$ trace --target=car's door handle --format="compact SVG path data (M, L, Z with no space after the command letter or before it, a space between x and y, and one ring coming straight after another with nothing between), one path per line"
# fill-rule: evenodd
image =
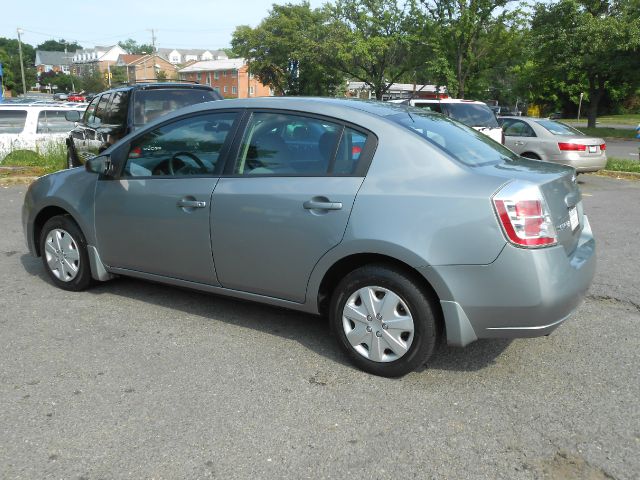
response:
M183 208L205 208L207 204L205 203L207 202L203 201L190 200L183 199L177 202L177 206Z
M514 141L515 145L520 145L518 146L524 145L525 142L521 141L515 141L515 143Z
M313 200L309 200L304 202L303 207L309 210L338 210L342 209L342 203L340 202L319 201Z

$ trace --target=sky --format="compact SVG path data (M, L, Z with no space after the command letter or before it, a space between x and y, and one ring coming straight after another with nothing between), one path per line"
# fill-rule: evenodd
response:
M22 28L22 41L35 46L49 39L76 41L86 49L97 45L106 46L131 38L140 43L151 44L151 29L155 30L157 48L196 48L213 49L229 47L232 33L238 25L246 24L255 27L268 13L273 3L301 3L301 0L234 0L218 1L196 0L128 0L102 0L64 1L55 2L40 0L33 0L24 3L13 1L4 3L0 11L0 37L17 38L16 28ZM317 8L328 0L310 0L311 8Z

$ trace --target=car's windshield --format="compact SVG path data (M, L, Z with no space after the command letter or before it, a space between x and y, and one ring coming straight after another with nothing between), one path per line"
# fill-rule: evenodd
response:
M483 104L475 103L446 103L446 108L450 117L468 126L473 127L499 128L499 126L495 115L489 107Z
M444 116L413 108L408 108L406 113L401 113L386 117L410 130L445 152L458 161L467 165L476 166L506 161L515 160L518 156L500 144L494 141L487 136L450 119Z
M199 103L216 100L215 92L205 89L193 89L189 88L179 89L175 88L173 89L157 89L141 90L135 93L134 108L134 124L137 126L143 125L163 115L183 107Z
M550 132L555 135L568 136L577 136L575 135L583 136L583 133L565 124L551 120L543 119L539 120L536 120L536 122Z

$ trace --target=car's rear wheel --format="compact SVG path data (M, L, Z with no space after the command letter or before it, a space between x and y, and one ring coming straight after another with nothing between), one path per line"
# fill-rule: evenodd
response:
M72 291L81 291L90 286L92 280L85 238L80 229L69 215L59 215L48 220L43 227L40 239L40 249L44 267L54 284L60 288Z
M340 345L355 364L367 372L386 377L396 377L409 373L425 363L433 352L436 342L437 328L432 301L409 275L392 267L383 265L372 265L359 268L348 274L339 284L333 294L330 311L332 326Z

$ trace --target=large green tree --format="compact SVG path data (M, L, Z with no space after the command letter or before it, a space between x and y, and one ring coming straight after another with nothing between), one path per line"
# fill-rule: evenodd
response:
M247 59L251 71L263 84L271 86L278 95L332 95L343 80L336 70L322 60L322 48L325 42L325 32L324 25L327 20L326 13L319 9L311 9L308 2L297 4L273 5L267 17L255 28L244 25L237 27L233 34L231 43L235 54Z
M67 52L74 52L83 48L76 42L68 42L63 39L58 40L50 39L36 46L36 50L49 51L65 51L65 47Z
M599 106L606 94L619 101L636 89L640 80L640 11L636 0L561 0L555 4L538 4L531 25L531 42L532 54L528 72L533 96L543 101L553 89L557 95L565 94L577 102L580 93L584 92L588 108L588 127L595 127Z
M126 40L118 42L118 45L130 54L143 54L143 52L146 54L150 54L155 51L153 45L149 44L140 44L133 39L130 38Z
M328 40L324 45L324 60L352 78L362 81L372 89L377 99L381 99L393 83L412 74L428 60L434 58L431 42L432 34L429 23L416 21L412 2L400 3L395 0L337 0L335 4L325 6L332 22L327 27L329 31Z
M15 93L22 93L22 84L18 43L17 39L0 38L0 62L3 64L4 76L3 82L5 87ZM35 49L30 44L22 43L22 48L26 87L27 91L36 81L36 71L34 66L35 58Z
M477 79L484 69L491 68L491 59L496 57L497 52L504 49L500 40L504 38L505 25L510 25L518 18L518 14L506 8L514 0L420 0L425 17L430 19L438 25L437 35L433 38L438 44L439 49L447 59L450 71L454 72L456 78L449 77L449 90L459 98L465 98L468 82Z

